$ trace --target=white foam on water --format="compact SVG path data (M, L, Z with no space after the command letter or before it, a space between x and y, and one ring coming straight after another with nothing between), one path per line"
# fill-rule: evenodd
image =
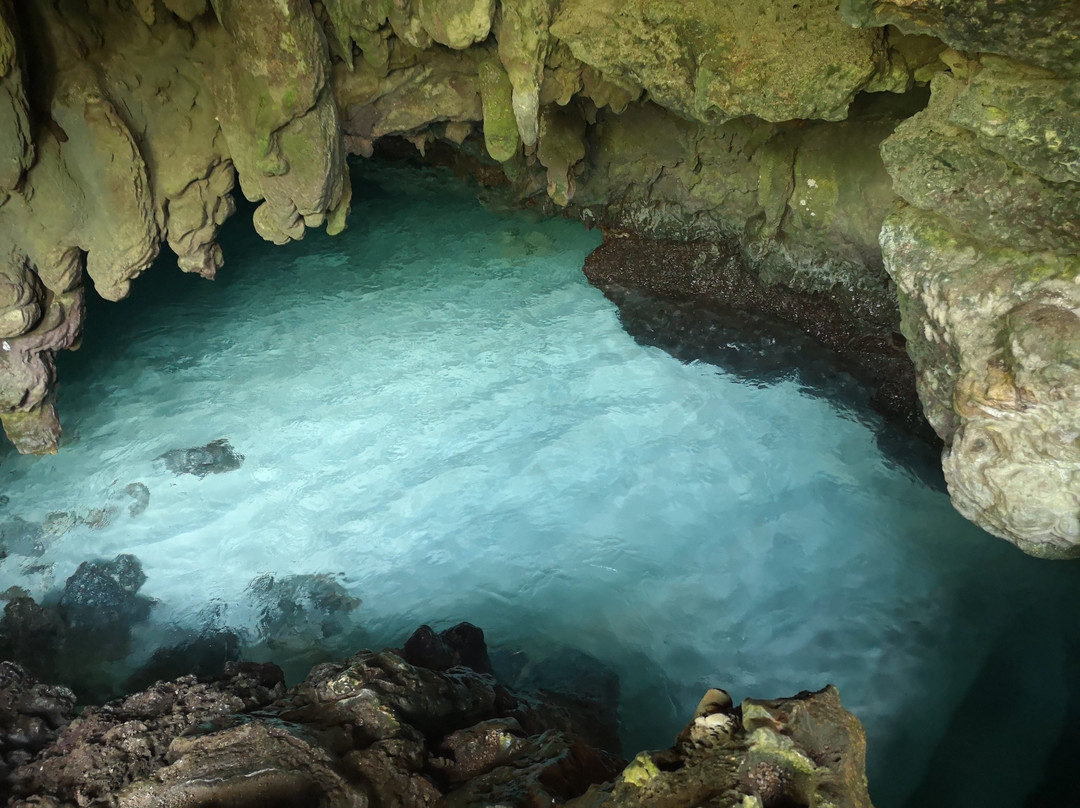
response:
M1 457L6 516L41 522L52 511L82 512L111 503L120 510L104 528L76 527L50 543L41 559L8 558L0 568L0 586L21 585L39 597L61 585L82 560L134 553L148 576L142 592L156 599L152 626L197 625L213 602L229 626L253 620L243 593L258 574L334 574L362 603L352 617L374 643L397 644L421 621L443 628L464 619L484 627L490 643L536 652L566 644L592 654L619 674L627 748L667 746L707 686L723 686L737 698L780 696L832 682L868 730L872 781L879 805L899 805L915 788L987 655L1015 622L1018 602L1047 597L1040 628L1050 649L1063 642L1068 580L975 529L951 510L948 500L881 456L871 428L790 381L763 387L734 378L707 364L684 364L627 336L613 307L580 274L584 257L600 240L574 223L489 213L448 180L399 168L362 170L349 231L333 240L318 233L284 249L264 245L237 224L226 240L227 265L216 285L188 279L175 299L139 297L105 310L113 323L91 323L86 356L67 362L60 404L68 437L58 458ZM246 458L239 470L202 477L172 474L154 459L170 449L199 446L224 436ZM136 481L150 489L149 508L129 518L124 487ZM1045 758L1060 727L1060 715L1024 716L1040 723ZM1022 794L1040 775L1036 767L1010 787ZM1065 664L1052 654L1023 657L1039 667Z

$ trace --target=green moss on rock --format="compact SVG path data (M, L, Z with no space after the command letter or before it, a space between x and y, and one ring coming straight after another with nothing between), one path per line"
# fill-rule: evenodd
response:
M657 103L695 120L717 122L751 114L772 122L799 118L844 119L853 96L876 77L892 70L880 31L856 31L843 23L832 4L815 2L793 3L775 0L735 4L701 0L661 3L645 0L569 0L563 3L550 29L554 35L569 45L577 59L623 82L643 86Z
M503 163L513 158L519 149L520 143L517 120L512 101L513 88L508 75L501 65L494 60L486 60L479 65L478 83L482 100L485 144L489 155L498 162Z

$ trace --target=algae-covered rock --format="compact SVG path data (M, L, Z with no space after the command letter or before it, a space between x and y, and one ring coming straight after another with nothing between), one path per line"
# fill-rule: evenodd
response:
M471 52L460 52L437 49L418 54L413 52L395 69L384 76L365 62L358 63L353 71L335 68L334 90L348 149L352 153L370 156L373 142L379 138L393 135L410 136L422 134L432 122L475 122L484 118L479 82L477 56Z
M1036 117L1017 121L1023 114L1013 103L1013 112L990 112L1001 94L1003 107L1008 107L1017 92L995 93L999 82L980 82L973 94L969 83L943 73L933 80L931 106L902 124L883 145L882 154L897 192L913 205L948 216L958 229L968 230L987 242L1039 249L1054 248L1075 252L1080 244L1080 182L1052 180L1024 168L1001 153L1020 151L1034 138L1028 164L1060 178L1061 157L1038 143L1061 142L1052 130L1053 122ZM979 135L959 124L963 122L989 129L988 114L996 120L1013 116L1013 136L1003 129L995 136ZM987 140L998 148L993 152L982 147ZM1027 136L1028 130L1038 130L1038 136ZM979 106L978 116L972 114L972 106Z
M302 237L306 227L318 227L343 204L347 205L344 154L337 109L328 85L330 68L325 37L307 0L287 0L269 5L253 0L218 0L213 5L221 26L204 29L203 39L208 47L206 86L211 90L225 141L238 172L241 188L250 201L264 201L253 215L256 229L264 238L278 244Z
M495 8L495 0L418 0L418 14L420 22L434 41L455 49L463 49L487 38L490 31Z
M549 105L541 111L537 157L547 171L547 191L550 198L558 205L565 206L576 192L575 169L585 155L584 135L585 123L576 107Z
M568 808L680 808L684 806L711 805L734 808L752 806L814 806L820 808L872 808L865 773L865 735L858 719L842 708L837 690L830 685L817 693L803 692L791 698L765 701L747 699L736 709L723 691L709 690L689 723L670 750L640 753L613 783L593 787L584 795L567 803Z
M552 34L567 44L579 60L622 81L643 86L657 103L695 120L717 122L751 114L772 122L799 118L844 119L853 96L879 74L891 71L881 31L853 29L843 22L832 3L761 0L751 3L716 3L709 0L661 3L645 0L568 0L562 4L551 26Z
M512 104L520 136L526 146L535 146L539 129L540 88L544 77L544 67L550 48L549 26L556 5L555 0L502 0L496 30L499 55L512 86Z
M1080 403L1080 258L1047 252L1024 251L980 242L936 214L908 207L889 217L881 234L887 268L899 288L904 334L918 374L919 390L928 419L947 444L943 464L954 505L966 517L1031 554L1051 558L1080 556L1080 447L1076 440L1076 418Z
M963 91L955 95L948 116L951 123L975 133L981 147L995 153L1040 178L1057 183L1080 181L1080 83L1057 77L1047 71L985 54Z
M34 147L30 129L29 114L23 74L19 61L15 31L15 18L10 3L6 0L0 4L0 205L6 199L7 193L15 188L33 161Z
M975 52L983 51L1009 56L1020 61L1048 68L1064 76L1080 76L1080 6L1073 0L935 0L840 0L840 9L845 19L856 25L875 26L893 25L907 33L933 35L957 49Z
M714 126L692 123L651 103L631 104L622 114L599 116L595 129L597 148L587 158L589 170L578 183L576 205L603 207L606 217L617 225L667 239L739 239L763 280L807 291L846 294L851 305L885 311L895 307L877 241L880 226L896 197L879 152L880 142L891 133L906 110L888 103L890 95L847 122L783 126L745 117Z
M491 158L501 163L511 159L516 155L521 142L519 135L518 123L513 104L513 88L508 75L501 65L491 59L479 64L478 81L483 107L484 136L486 148Z

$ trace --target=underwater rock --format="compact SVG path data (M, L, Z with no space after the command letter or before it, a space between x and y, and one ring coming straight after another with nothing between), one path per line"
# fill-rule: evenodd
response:
M29 522L16 515L0 522L0 553L6 555L15 554L25 556L41 556L45 549L43 542L45 534L41 524Z
M64 639L67 628L56 608L38 605L31 597L24 593L8 599L0 623L0 656L17 663L40 678L55 680L59 671Z
M227 663L239 661L243 638L238 633L228 629L211 627L188 639L170 646L157 649L148 661L126 679L123 686L129 692L138 691L158 682L189 674L202 678L214 675L225 668Z
M29 759L17 758L9 780L15 806L110 803L132 806L266 805L267 793L280 803L312 805L489 806L493 805L648 806L724 805L729 806L836 805L840 808L867 808L863 734L857 719L842 709L835 688L775 701L747 701L735 708L721 691L710 691L672 750L641 754L630 764L583 741L587 717L573 716L569 727L547 724L543 704L537 710L488 676L462 666L443 672L411 665L394 652L361 652L343 662L318 664L304 681L286 692L276 666L229 663L222 675L202 682L190 675L83 712L77 719L62 711L42 739L55 739Z
M797 375L810 388L840 389L836 371L838 365L869 387L869 404L894 424L921 438L934 440L924 421L916 391L914 370L895 325L876 308L863 305L852 311L851 302L830 295L766 286L749 269L736 243L678 242L647 239L617 230L587 257L584 270L588 280L618 306L624 327L639 342L660 347L683 361L710 361L737 375L776 380ZM867 391L850 382L846 392L859 404L866 403ZM789 355L799 346L800 366L794 367Z
M155 459L162 461L167 469L177 475L190 474L202 478L209 474L217 474L240 469L245 457L237 453L225 437L211 442L201 447L171 450Z
M135 517L142 514L148 506L150 498L150 492L145 484L138 482L134 482L125 487L124 492L132 498L133 502L128 506L129 517Z
M622 755L619 727L620 682L618 675L600 660L573 647L558 647L543 655L530 655L520 651L510 654L500 654L495 665L495 676L518 694L521 710L510 713L527 727L535 726L537 720L533 713L539 713L543 725L573 731L592 746L618 755Z
M402 657L411 664L438 671L444 671L452 667L465 666L479 673L491 673L492 669L482 629L464 622L436 634L430 626L422 625L406 641L402 650Z
M103 655L107 658L118 658L126 654L132 626L148 618L151 605L150 600L136 593L145 581L145 576L137 559L129 554L121 554L109 562L91 561L83 562L67 580L58 604L59 612L66 625L66 649L69 654L75 652L74 644L84 647L93 656Z
M130 653L130 639L133 628L148 617L153 602L137 593L147 578L135 556L123 554L108 562L84 561L67 580L59 598L49 594L40 605L25 592L14 588L3 596L7 601L0 624L0 655L19 663L40 679L48 681L63 681L83 699L105 699L115 693L115 686L107 670L108 664Z
M329 574L299 574L277 578L269 573L257 577L247 587L246 594L256 609L258 636L271 648L279 652L284 650L299 651L322 644L326 640L342 633L349 627L349 615L361 604L361 600L350 595L334 576Z

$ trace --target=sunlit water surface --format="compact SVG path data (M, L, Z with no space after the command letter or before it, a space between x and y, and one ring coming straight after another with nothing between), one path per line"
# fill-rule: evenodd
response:
M582 261L600 237L573 223L488 212L452 180L406 168L362 168L348 232L332 239L318 233L284 249L265 245L240 221L225 232L226 267L213 285L180 275L163 260L126 303L96 308L83 353L63 360L61 406L67 436L59 458L1 456L5 518L44 523L49 513L111 508L108 518L52 532L41 557L9 556L0 567L0 589L17 583L39 598L57 590L82 560L133 553L147 572L142 593L157 600L128 664L137 665L167 630L206 623L242 629L252 648L260 640L250 583L259 575L328 574L361 603L341 637L326 636L327 647L398 644L421 621L442 628L465 619L484 627L491 646L522 649L536 658L567 645L600 659L620 677L622 732L627 749L668 746L707 686L723 686L737 698L782 696L832 683L868 729L871 788L879 805L1017 805L1058 767L1076 665L1074 570L1030 559L960 519L944 497L877 451L874 417L805 393L797 378L762 385L637 344L621 327L618 312L581 276ZM225 437L245 459L240 469L206 476L174 475L155 457ZM129 517L124 489L137 481L151 492L146 511Z

